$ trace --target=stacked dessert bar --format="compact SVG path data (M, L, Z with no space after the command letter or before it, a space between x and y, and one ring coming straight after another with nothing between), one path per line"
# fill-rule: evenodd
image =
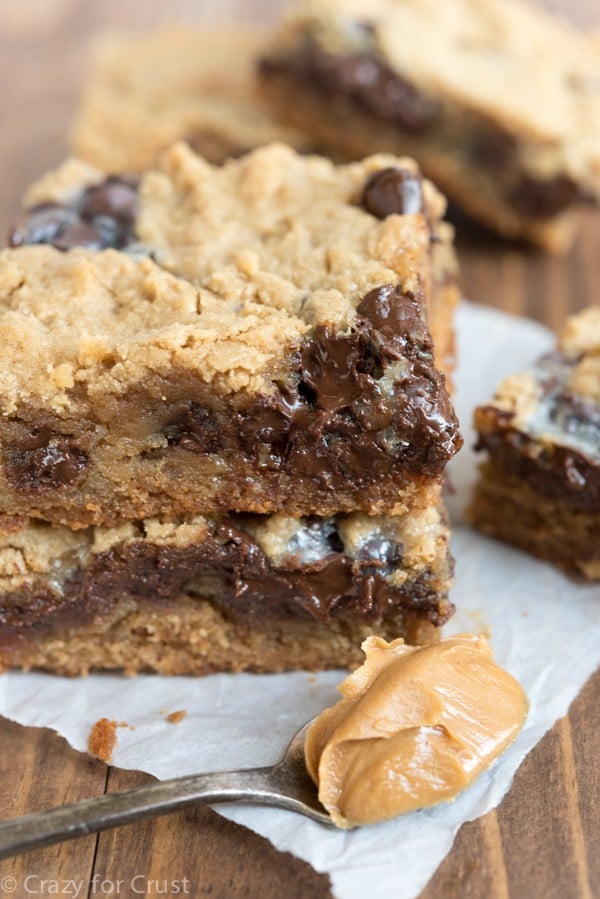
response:
M410 153L456 205L507 238L525 238L553 250L564 249L572 239L575 207L588 200L600 198L600 57L590 38L531 4L512 0L443 0L299 0L263 60L262 82L279 119L304 131L335 158L358 158L375 151Z
M476 409L475 424L479 434L478 448L487 453L470 512L471 520L482 530L588 579L600 579L600 307L593 307L569 319L554 351L544 356L529 369L504 380L492 402Z
M410 160L380 155L344 167L274 144L215 168L184 145L176 145L142 178L109 176L74 159L33 186L0 263L0 660L4 666L41 667L69 675L104 668L184 673L247 669L261 671L352 665L360 660L360 642L369 633L421 643L433 640L453 609L447 595L452 572L441 492L445 466L462 442L443 375L435 365L428 319L444 348L451 346L450 311L456 297L451 229L443 222L444 200Z

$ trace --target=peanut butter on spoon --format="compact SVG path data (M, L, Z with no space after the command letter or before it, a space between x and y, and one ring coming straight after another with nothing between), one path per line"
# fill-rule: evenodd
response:
M501 754L519 733L528 712L528 701L519 683L493 660L490 644L484 637L462 633L426 647L406 646L401 638L390 643L378 637L369 637L362 645L367 660L338 687L343 699L319 716L309 730L304 747L308 771L319 788L319 798L338 827L348 828L389 819L408 811L452 800Z

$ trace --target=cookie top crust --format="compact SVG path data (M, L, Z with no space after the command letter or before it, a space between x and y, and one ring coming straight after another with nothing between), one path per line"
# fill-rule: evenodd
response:
M506 379L500 386L492 403L479 409L475 418L483 431L488 432L490 413L494 422L504 430L517 431L544 447L555 445L571 450L595 466L600 465L600 306L596 306L569 318L558 340L556 349L541 358L529 369Z
M538 171L546 165L548 177L558 170L565 170L578 180L586 180L594 191L600 191L600 56L587 36L545 12L519 0L453 0L441 4L430 0L302 0L272 45L272 54L283 56L299 47L308 35L330 54L375 57L433 101L447 99L502 125L506 130L544 146L548 158L535 158ZM552 65L535 65L534 60L552 59Z
M158 261L166 268L196 283L200 282L219 294L248 298L289 311L311 325L335 322L346 328L352 323L356 306L368 291L382 284L402 282L406 289L419 292L419 279L428 266L432 224L444 214L445 202L430 182L421 179L415 162L378 154L358 163L338 167L324 158L301 156L283 145L270 145L217 169L211 166L180 143L163 156L159 172L150 172L142 181L137 229L138 239L152 248ZM389 168L415 178L421 199L411 212L399 214L372 214L366 210L362 198L369 178Z
M29 246L0 252L0 408L5 416L14 413L20 405L41 403L55 412L72 411L105 393L118 394L151 376L182 370L211 385L218 392L267 391L269 363L281 357L282 348L296 342L308 328L300 318L264 304L216 295L207 290L199 290L184 280L170 275L149 259L138 262L112 249L96 252L76 248L65 254L48 246Z
M22 405L41 403L55 411L73 413L101 403L103 395L120 395L136 384L193 377L216 394L241 394L245 398L272 393L296 363L322 407L343 401L338 395L348 388L352 401L364 376L351 335L360 327L380 336L388 372L377 389L386 390L386 378L409 377L403 359L410 358L409 371L435 373L425 321L424 293L429 275L431 238L445 205L440 193L421 177L413 161L380 155L340 168L318 157L304 157L281 145L271 145L221 167L212 167L181 143L164 154L161 169L142 177L137 208L132 213L130 184L105 180L101 172L72 160L30 189L27 202L34 204L12 235L17 246L0 254L0 407L6 416ZM130 217L133 244L119 238L121 250L77 247L82 224L95 230ZM426 413L433 426L437 401L452 416L441 376L432 374L433 406ZM385 320L387 304L401 296L398 317ZM319 353L330 354L332 370L320 371ZM66 211L76 216L57 232L56 222ZM54 242L54 246L27 246L29 239ZM38 224L50 212L50 233Z
M172 27L142 37L128 38L107 35L96 44L91 70L71 136L71 146L75 154L107 171L142 172L155 164L158 153L179 139L186 140L214 163L273 141L284 142L304 151L311 149L309 138L273 120L264 106L254 84L254 64L265 43L265 34L258 29L226 28L206 30L185 29Z

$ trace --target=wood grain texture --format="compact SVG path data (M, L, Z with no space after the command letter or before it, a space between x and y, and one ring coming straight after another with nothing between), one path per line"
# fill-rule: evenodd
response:
M598 738L600 731L600 673L589 682L566 717L535 748L518 771L513 787L498 810L460 828L454 847L424 892L422 899L586 899L600 895L600 848ZM178 19L190 22L273 21L285 4L279 0L146 0L108 0L94 4L78 0L22 0L17 4L0 0L0 122L0 230L13 219L25 184L64 157L67 131L84 75L90 39L100 30L137 31ZM19 886L11 895L24 899L33 893L25 887L25 877L59 881L74 880L83 884L80 896L99 896L101 881L122 882L120 895L132 897L131 878L137 875L136 887L146 883L145 896L158 896L164 884L187 879L192 897L270 899L322 899L331 895L328 879L294 857L276 852L265 840L207 810L191 810L177 815L124 828L0 863L0 878L14 876ZM462 225L458 242L465 296L558 327L568 312L598 301L600 289L599 216L590 212L576 245L565 258L554 258L505 243ZM63 739L46 730L23 728L0 718L0 819L152 781L148 775L110 768L70 749ZM545 0L545 4L586 26L600 23L597 0Z
M103 763L72 750L63 738L45 729L23 728L0 717L0 820L101 795L105 792L108 781L108 769ZM37 879L75 880L90 883L92 876L97 837L93 835L80 840L75 851L73 845L63 844L0 863L0 896L5 899L9 891L2 888L4 876L14 877L19 885L19 892L27 897L27 876L31 877L31 893L39 886Z

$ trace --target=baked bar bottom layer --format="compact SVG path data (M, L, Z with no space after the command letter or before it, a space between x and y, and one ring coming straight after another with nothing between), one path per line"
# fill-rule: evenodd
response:
M391 610L382 621L374 622L349 615L325 623L304 619L266 620L261 626L249 627L231 620L209 600L179 596L166 610L143 602L121 599L110 615L88 624L8 639L0 633L0 663L4 668L41 669L64 675L81 675L96 670L122 670L127 673L154 672L166 675L201 675L222 671L278 672L297 669L312 670L356 666L364 659L359 645L369 635L379 635L388 640L401 637L414 644L432 643L438 639L439 629L415 610Z
M600 512L591 508L576 507L566 498L564 502L556 495L547 495L539 491L508 471L496 460L489 460L482 465L479 480L467 515L471 523L484 533L515 546L541 559L549 561L569 572L591 580L600 580Z
M379 116L364 103L339 91L327 89L310 77L304 78L278 64L267 63L262 70L262 82L265 94L282 121L310 135L337 163L360 159L374 152L406 154L416 159L425 174L463 211L507 239L524 239L553 252L562 252L571 244L576 224L574 209L580 200L573 185L564 178L557 177L544 181L529 179L511 159L513 151L510 135L483 122L479 125L475 122L466 127L467 112L458 110L453 111L454 133L447 137L448 126L403 129L391 115ZM508 172L509 190L504 187L507 177L499 178L499 171Z
M448 599L453 569L444 510L441 506L402 516L337 515L332 517L250 516L193 517L173 522L154 519L80 531L6 518L0 540L0 664L6 666L40 666L70 674L100 668L197 673L214 670L277 670L350 664L358 652L361 635L376 633L422 642L433 638L437 629L449 618L454 608ZM305 655L300 651L302 640L306 640ZM288 636L293 649L286 651Z

